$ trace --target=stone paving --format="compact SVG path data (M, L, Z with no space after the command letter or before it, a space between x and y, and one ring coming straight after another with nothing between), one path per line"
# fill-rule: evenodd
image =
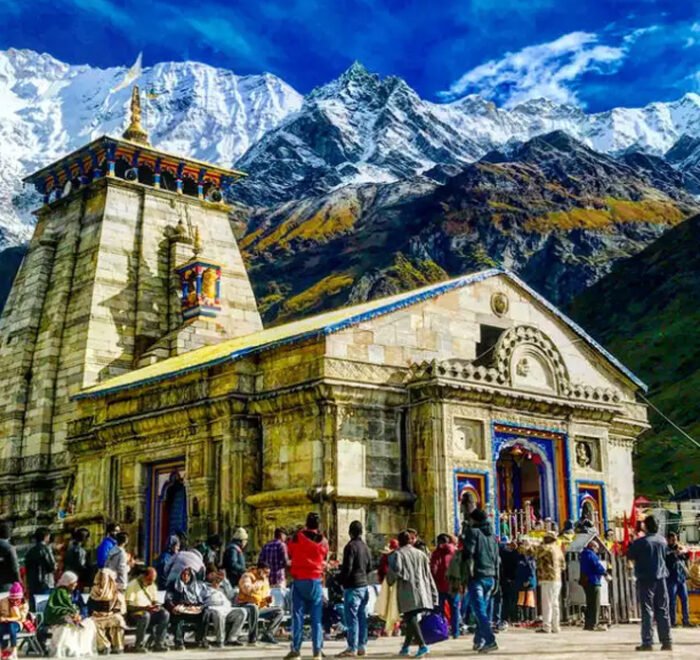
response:
M585 633L581 628L564 628L559 635L535 634L533 630L512 629L498 635L500 650L485 656L471 651L471 637L452 640L433 646L428 657L446 659L473 657L486 657L499 659L527 658L593 660L612 660L640 656L633 649L639 642L639 625L619 625L606 632ZM123 657L144 660L216 660L221 657L230 660L282 659L289 649L287 643L276 646L266 645L255 648L234 648L203 650L188 649L183 652L169 652L165 654L129 655ZM674 651L662 653L657 643L653 657L700 659L700 629L674 629ZM370 641L367 658L387 659L396 657L400 646L400 638L384 638ZM344 649L343 641L325 642L324 651L327 657L331 658ZM305 641L301 656L306 660L311 658L310 644Z

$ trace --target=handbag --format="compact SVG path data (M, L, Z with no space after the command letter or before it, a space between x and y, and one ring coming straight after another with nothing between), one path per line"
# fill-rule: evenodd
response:
M37 628L35 623L32 619L27 619L22 622L22 625L24 632L32 634L36 632Z
M445 641L449 638L449 634L448 623L442 614L438 612L432 611L422 618L419 625L426 644L429 645Z

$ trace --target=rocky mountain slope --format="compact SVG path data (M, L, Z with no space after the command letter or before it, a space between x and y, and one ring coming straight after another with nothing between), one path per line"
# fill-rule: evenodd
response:
M574 300L570 312L577 320L630 368L645 379L650 388L648 396L654 404L695 439L700 438L700 417L697 404L697 393L700 389L700 309L697 303L700 290L700 256L697 247L700 242L700 216L695 216L671 230L636 256L618 263L609 274ZM653 430L644 435L638 447L635 474L640 492L648 496L667 496L666 484L672 484L677 491L689 485L700 483L700 450L651 410Z
M70 66L47 55L25 50L0 51L0 248L26 240L31 233L32 217L29 212L37 201L21 194L21 177L105 133L118 135L122 132L130 95L130 89L110 93L123 77L124 68L100 69L84 65ZM145 123L153 143L166 150L230 166L255 142L301 105L302 97L286 83L272 75L238 76L229 71L194 62L170 62L148 67L138 81L143 93Z
M237 189L243 203L261 206L328 193L345 185L392 183L418 175L445 177L446 168L461 168L495 149L503 150L538 135L561 130L598 151L616 155L629 151L661 156L683 136L685 141L700 139L700 96L690 93L673 103L654 103L639 109L619 108L595 114L542 99L528 101L508 111L474 95L447 104L424 100L399 77L381 78L355 63L340 77L303 98L280 79L268 74L242 77L228 71L193 62L167 63L147 68L138 81L143 91L145 123L156 146L202 159L246 169L251 176ZM26 50L0 50L0 248L26 240L32 225L30 210L37 201L20 192L20 177L101 134L122 132L129 91L110 92L124 74L124 68L101 69L64 64L48 55ZM689 144L682 143L669 161L676 169L689 169ZM687 184L698 187L694 171Z
M350 185L313 198L283 203L271 209L257 209L247 220L247 231L241 242L263 312L268 321L285 320L352 301L356 302L497 263L519 273L555 303L564 304L609 271L616 262L639 252L669 228L697 211L700 205L683 187L681 178L662 178L669 168L663 161L651 172L630 166L625 160L598 153L559 131L527 141L507 154L491 152L485 160L459 168L440 168L394 183Z
M249 150L237 164L251 175L239 188L240 198L248 204L263 205L324 193L343 185L366 183L385 183L424 173L436 166L462 166L480 159L491 150L508 148L538 135L561 130L599 152L618 155L629 151L661 156L683 136L700 136L700 96L690 93L674 103L654 103L641 109L616 108L607 112L588 114L576 107L556 104L544 99L531 100L507 111L477 96L469 96L454 102L441 104L424 100L401 79L394 77L381 78L356 63L337 79L307 95L299 112L290 115Z

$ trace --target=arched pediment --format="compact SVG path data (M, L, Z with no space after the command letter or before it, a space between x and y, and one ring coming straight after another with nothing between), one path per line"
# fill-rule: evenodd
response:
M530 326L518 326L505 331L495 347L494 364L503 381L518 389L531 389L565 395L570 391L569 374L561 354L552 341L540 329Z

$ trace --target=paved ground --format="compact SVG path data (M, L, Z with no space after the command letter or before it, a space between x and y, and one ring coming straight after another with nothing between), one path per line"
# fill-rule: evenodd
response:
M500 634L497 638L501 648L498 652L483 656L472 651L470 638L449 641L433 646L429 657L444 659L462 658L470 656L509 659L525 657L542 659L611 660L640 656L633 649L639 642L639 627L635 625L622 625L611 628L608 632L585 633L581 628L566 628L558 635L535 634L532 630L513 629ZM213 649L208 651L189 649L183 652L170 652L165 654L127 655L121 657L145 660L238 660L282 659L288 650L287 644L281 644L277 647L267 645L256 648L241 648ZM699 660L700 656L700 629L674 629L674 651L661 653L657 644L655 653L651 657L679 658ZM384 638L370 642L367 657L382 659L395 658L400 646L400 640L396 638ZM344 649L344 642L334 641L325 643L324 650L329 659ZM311 658L310 644L306 641L301 656L307 660ZM641 657L650 657L642 653Z

